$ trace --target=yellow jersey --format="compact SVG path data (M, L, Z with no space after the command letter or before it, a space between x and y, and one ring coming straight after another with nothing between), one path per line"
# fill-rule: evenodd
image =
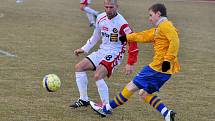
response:
M180 69L180 67L178 59L179 43L179 39L178 35L177 30L170 21L166 20L162 22L155 28L152 28L148 30L140 32L130 34L126 35L127 41L130 42L152 43L153 43L154 51L154 55L153 60L149 65L151 68L159 72L170 74L173 74L179 71ZM163 61L167 61L171 63L171 68L166 72L162 72L162 65Z

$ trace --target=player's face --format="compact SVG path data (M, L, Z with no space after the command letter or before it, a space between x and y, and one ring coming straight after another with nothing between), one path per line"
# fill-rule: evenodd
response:
M113 2L107 1L105 1L104 4L104 8L108 18L111 19L117 14L117 4Z
M155 25L155 24L160 18L160 12L156 12L156 13L151 10L149 10L149 23Z

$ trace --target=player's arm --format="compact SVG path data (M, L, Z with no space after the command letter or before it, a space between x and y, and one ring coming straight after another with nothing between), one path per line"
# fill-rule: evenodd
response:
M179 39L177 31L176 32L175 28L170 28L172 29L165 29L164 31L166 36L169 41L169 47L165 56L164 55L164 60L168 61L172 61L177 57L179 48Z
M162 31L166 36L169 41L169 47L165 56L164 57L164 61L162 65L162 70L163 72L167 72L170 68L171 66L171 62L173 62L176 57L177 57L179 48L179 39L178 34L175 28L171 27L170 28L166 28L162 29Z
M127 65L125 67L126 74L130 74L134 69L134 65L137 61L138 51L138 47L136 42L128 42L128 54ZM122 38L124 35L125 37L127 33L128 34L132 33L132 31L128 25L129 24L124 24L121 28L120 33L121 31Z
M127 64L132 65L133 65L137 62L138 52L138 47L136 42L128 42L128 57Z
M152 42L154 36L155 30L155 28L151 28L153 29L145 30L146 31L132 33L125 36L122 36L120 39L120 41L124 42L125 41L130 42L134 42L147 43Z
M97 26L94 30L93 34L89 40L88 38L88 40L84 46L80 48L83 50L84 50L84 52L88 53L89 52L91 48L93 48L98 41L101 37L100 31L101 32L99 28Z
M91 48L93 48L97 42L98 42L101 37L100 31L101 32L99 28L97 26L94 30L93 34L90 39L88 39L85 45L80 48L75 50L74 52L76 56L80 56L78 55L85 52L86 53L88 53L89 52Z
M134 70L134 65L137 61L138 55L138 47L136 42L128 42L128 46L129 44L128 49L128 54L127 65L125 66L126 74L129 74L133 72Z

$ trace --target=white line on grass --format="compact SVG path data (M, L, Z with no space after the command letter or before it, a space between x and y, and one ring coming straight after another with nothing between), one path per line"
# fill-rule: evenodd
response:
M2 54L6 56L13 57L18 57L16 55L3 50L0 50L0 54Z

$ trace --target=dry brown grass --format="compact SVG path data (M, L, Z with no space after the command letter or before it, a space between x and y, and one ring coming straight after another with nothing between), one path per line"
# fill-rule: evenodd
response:
M17 54L17 58L8 57L0 55L0 121L101 121L117 121L121 120L126 121L162 121L162 116L138 98L137 94L125 105L115 110L112 116L105 118L101 118L92 112L90 108L83 108L75 110L68 107L71 101L77 100L78 93L74 77L74 65L86 55L76 58L73 54L73 50L83 45L90 36L93 31L88 26L86 16L79 11L79 0L27 0L22 4L16 4L14 0L1 0L0 7L0 14L5 16L0 17L0 49ZM161 89L159 95L168 106L177 111L177 121L215 121L215 107L214 103L215 97L215 66L214 62L215 56L215 51L213 50L215 46L215 25L214 4L193 2L175 2L172 0L166 0L165 3L168 9L169 18L173 21L180 31L180 41L181 39L180 54L181 72L173 76L169 82ZM119 2L120 7L120 11L128 20L135 31L140 31L146 28L147 24L147 8L152 4L156 2L161 2L161 0L123 0ZM124 76L122 71L125 61L117 71L107 82L110 88L111 98L118 93L134 74L129 76ZM41 85L41 81L44 75L50 73L55 73L62 79L62 87L57 93L48 93ZM144 65L151 61L152 54L151 45L139 45L140 49L140 55L138 64L136 66L136 72ZM93 73L89 73L90 80L89 91L90 97L94 100L98 100L99 98L95 84L91 77ZM102 0L93 1L96 9L102 10Z

